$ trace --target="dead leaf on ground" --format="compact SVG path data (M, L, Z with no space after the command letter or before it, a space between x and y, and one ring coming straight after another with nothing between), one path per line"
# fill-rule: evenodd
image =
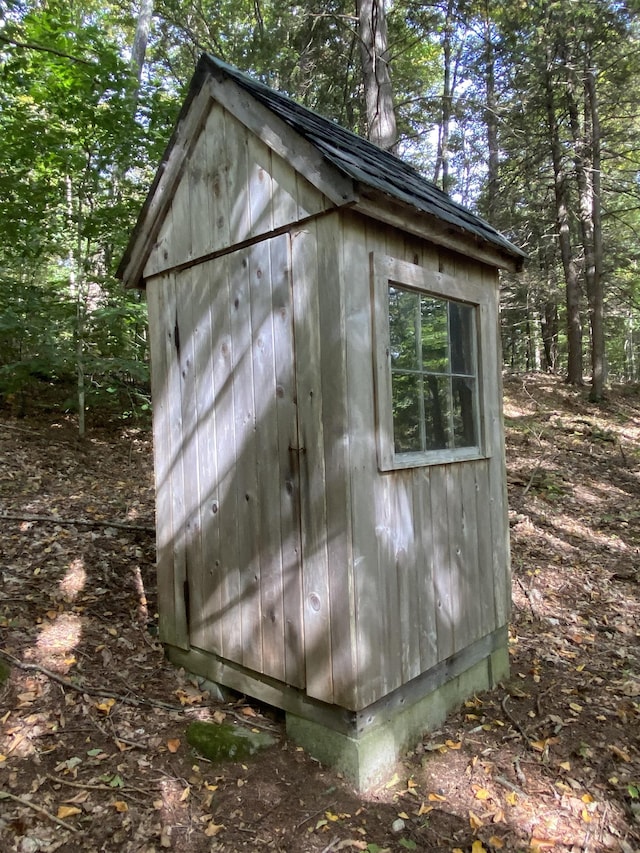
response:
M75 806L60 805L57 812L57 817L60 819L65 819L72 816L77 815L82 813L81 809Z

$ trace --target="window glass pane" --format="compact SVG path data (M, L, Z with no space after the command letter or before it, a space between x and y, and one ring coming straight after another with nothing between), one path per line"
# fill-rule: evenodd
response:
M420 413L422 386L422 377L413 374L394 373L392 377L393 419L395 453L424 451L421 436L421 417Z
M421 330L422 360L423 369L432 372L444 373L448 371L447 316L447 305L445 301L430 297L421 296L421 312L422 326Z
M473 378L452 377L452 401L454 437L455 447L472 447L477 444L475 414L476 382Z
M418 453L478 447L478 441L476 323L476 307L404 288L394 283L388 282L389 342L394 450L396 454Z
M450 434L450 381L448 377L440 377L428 374L424 379L424 393L425 399L424 403L426 436L426 450L444 449L452 446Z
M474 312L472 307L459 303L449 302L450 324L451 354L451 372L455 374L462 374L470 376L474 374L473 341L474 341L473 330Z
M418 369L416 324L419 320L419 295L395 287L389 286L389 310L390 350L392 368Z

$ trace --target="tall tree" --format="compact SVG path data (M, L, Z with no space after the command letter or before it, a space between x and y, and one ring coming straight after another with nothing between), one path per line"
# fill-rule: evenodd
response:
M555 207L557 234L565 280L568 349L567 380L570 384L583 384L582 357L582 329L580 307L580 282L577 262L572 241L571 228L571 203L569 193L569 177L566 160L563 154L556 100L558 90L552 73L556 57L547 46L545 68L543 74L545 101L547 116L547 130L553 170Z
M602 224L601 133L595 71L589 61L585 70L585 99L591 124L591 152L590 215L593 234L593 240L590 255L590 263L587 269L587 280L592 342L592 382L591 399L596 402L602 399L606 376L605 357L604 299L603 276L604 249Z
M356 0L356 10L359 26L363 81L369 139L377 146L386 150L394 150L397 143L397 131L389 64L390 58L386 17L384 0Z
M434 175L434 182L440 183L445 192L450 192L452 180L450 174L450 141L454 94L457 80L454 41L457 31L454 15L455 7L455 0L448 0L442 30L443 77L442 82L441 115L438 130L438 152Z
M106 12L84 5L52 2L21 10L4 30L10 44L2 56L4 81L0 141L0 162L12 160L14 166L3 175L5 228L15 236L15 242L0 245L0 287L11 281L29 281L32 297L55 288L57 303L52 317L42 313L51 310L51 301L43 298L37 312L15 318L26 324L48 323L54 340L44 363L42 345L14 325L15 332L30 346L0 354L3 376L16 372L28 378L53 376L65 386L75 372L79 430L83 434L85 405L102 388L110 387L118 374L132 376L142 370L126 350L111 347L124 324L140 322L141 305L129 302L111 276L110 259L124 241L132 208L128 184L116 199L112 192L114 174L140 150L141 134L130 109L134 81L122 56L121 43L113 37L114 22ZM111 336L98 334L97 318L111 317Z

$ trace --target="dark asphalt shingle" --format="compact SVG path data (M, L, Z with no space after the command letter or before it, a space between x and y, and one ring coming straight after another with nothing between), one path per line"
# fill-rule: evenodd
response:
M273 112L318 149L325 159L358 183L387 194L401 202L457 227L497 247L520 260L527 255L488 223L455 201L404 161L298 103L287 96L274 90L215 57L205 54L200 60L199 71L205 71L207 65L222 71L257 100Z

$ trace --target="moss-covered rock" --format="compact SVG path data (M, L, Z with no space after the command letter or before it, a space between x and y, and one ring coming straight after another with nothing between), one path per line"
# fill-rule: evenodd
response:
M243 727L225 723L219 724L197 721L189 725L186 731L186 739L190 746L203 757L212 761L220 761L244 759L254 754L261 749L271 746L276 742L274 737L266 733L251 731Z

